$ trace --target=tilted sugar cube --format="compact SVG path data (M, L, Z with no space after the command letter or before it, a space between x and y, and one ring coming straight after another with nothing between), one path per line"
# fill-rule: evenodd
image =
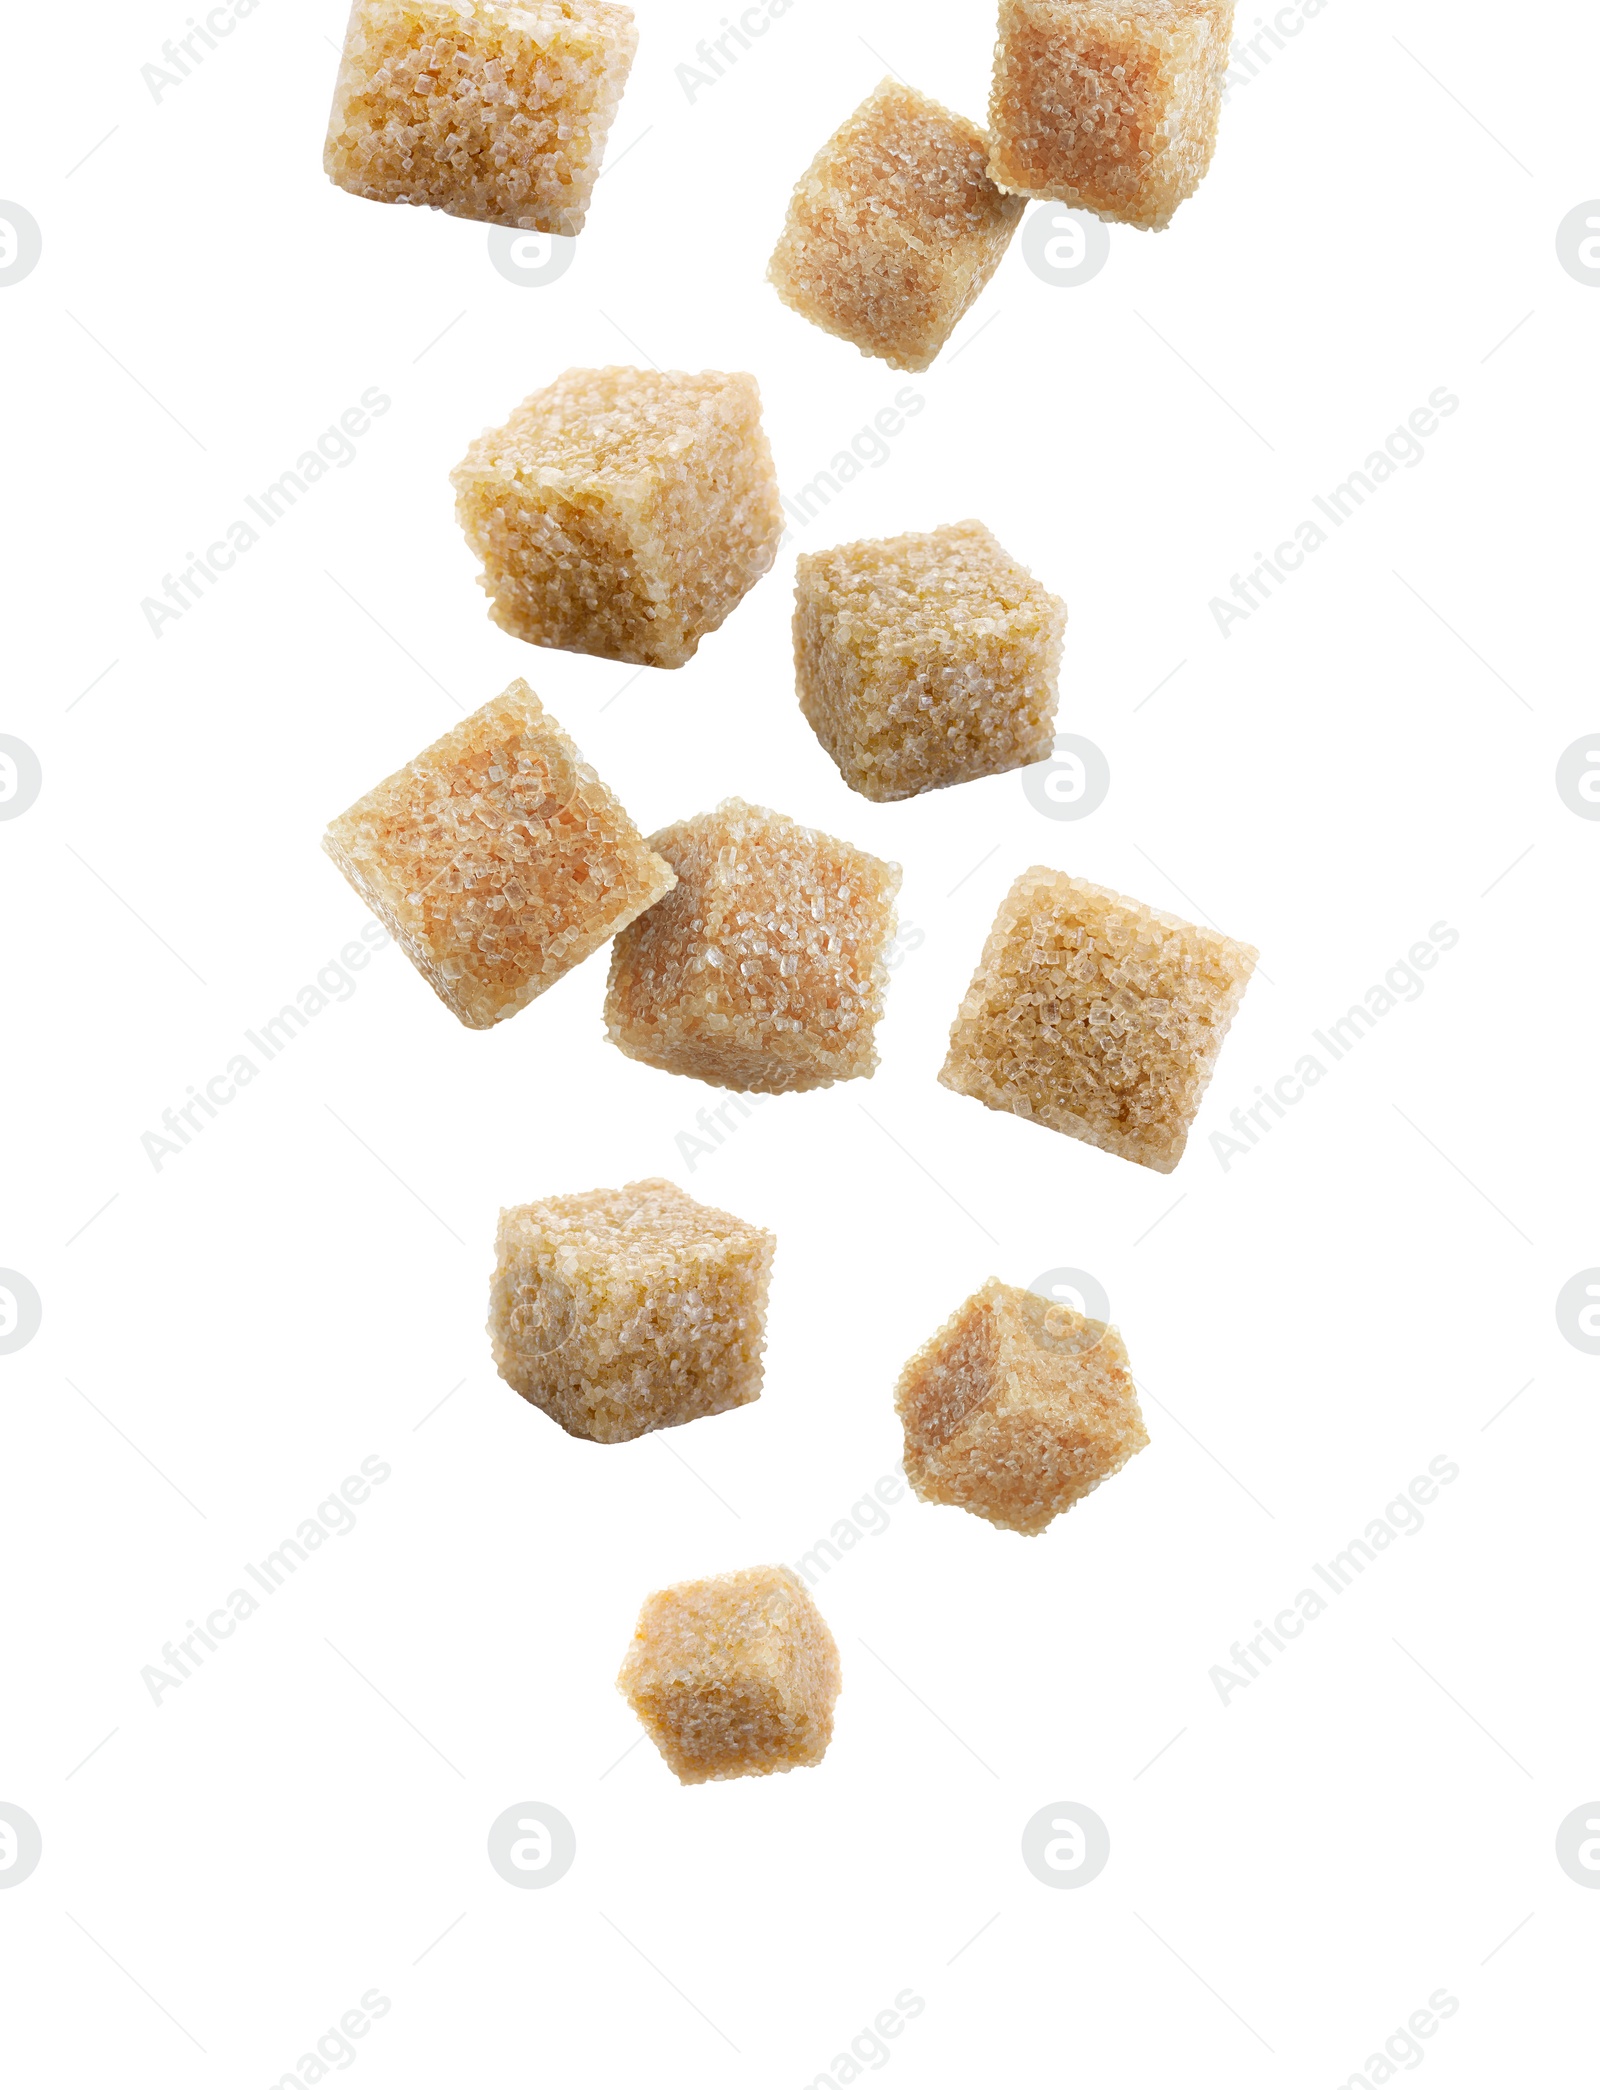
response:
M556 235L580 231L638 41L632 12L611 0L527 0L527 4L499 4L499 0L353 0L324 151L325 170L337 186L378 202L430 206L462 218Z
M1259 954L1252 947L1049 867L1034 866L1019 877L1003 902L954 1025L940 1082L960 1093L1166 1174L1176 1166Z
M649 849L623 809L525 683L516 681L331 822L322 845L445 1004L468 1028L485 1029L515 1014L672 888L673 870Z
M522 403L503 426L480 435L452 475L460 524L480 561L494 623L529 643L656 667L681 667L771 566L784 527L775 471L761 422L758 386L747 374L666 372L612 367L570 370Z
M961 1306L905 1367L896 1389L896 1407L904 1428L906 1474L920 1500L964 1508L1001 1528L1035 1536L1148 1444L1124 1345L1116 1330L1039 1296L992 1279Z

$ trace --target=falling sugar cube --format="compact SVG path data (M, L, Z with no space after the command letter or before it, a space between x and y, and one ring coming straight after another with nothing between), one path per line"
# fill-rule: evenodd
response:
M349 19L324 153L325 170L337 186L377 202L430 206L459 217L548 234L574 235L581 229L638 40L631 10L610 0L531 0L528 5L497 4L497 0L356 0Z
M573 1436L613 1444L753 1402L761 1393L766 1305L775 1238L762 1229L693 1199L665 1179L647 1179L621 1188L555 1197L501 1211L489 1325L496 1368L509 1385Z
M906 1474L921 1501L963 1508L1001 1528L1035 1536L1148 1444L1125 1348L1116 1330L1051 1301L992 1279L957 1311L901 1372L895 1404L904 1428Z
M685 1784L775 1773L818 1764L829 1746L840 1683L839 1655L832 1634L798 1576L787 1567L757 1567L673 1585L646 1598L617 1684L672 1772Z
M997 189L987 172L989 141L981 128L895 80L886 79L828 140L794 190L785 226L769 266L768 277L786 304L820 328L901 370L927 369L998 267L1025 205Z
M329 826L322 845L448 1008L468 1027L483 1030L515 1014L672 888L673 870L648 848L623 809L526 684L518 680L354 804Z
M666 669L684 665L772 565L784 526L774 467L762 425L757 384L748 374L662 372L612 367L571 370L523 402L503 426L482 434L453 473L459 522L479 560L494 623L529 643Z
M678 881L667 901L633 924L614 949L605 1013L609 1037L627 1056L655 1067L734 1090L778 1093L813 1089L872 1074L878 1063L872 1036L884 1004L900 867L766 809L729 798L714 811L675 824L650 837L649 847L672 866Z
M1212 158L1232 32L1234 0L1001 0L990 109L989 177L1008 192L1053 199L1143 229L1162 229L1202 181Z
M1177 1166L1227 1032L1258 959L1256 949L1057 870L1035 865L1017 880L1003 902L954 1025L940 1081L950 1089L1166 1174Z
M803 714L850 787L872 800L895 800L1038 762L1051 754L1066 606L1005 552L983 524L971 520L923 533L851 544L799 557L793 630L797 682Z

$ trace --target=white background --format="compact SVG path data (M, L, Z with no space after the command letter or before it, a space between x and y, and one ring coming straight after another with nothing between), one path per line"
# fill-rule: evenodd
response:
M989 9L802 0L692 105L676 75L721 10L644 0L640 52L575 266L543 290L495 274L482 226L353 200L320 172L341 7L267 0L159 104L140 77L184 12L138 3L26 23L14 52L0 190L43 226L42 263L0 297L7 369L6 730L38 752L43 794L1 833L13 1012L2 1262L39 1288L42 1331L0 1364L1 1796L41 1824L44 1862L0 1903L6 2077L22 2086L309 2084L300 2057L371 1987L392 2004L349 2065L370 2083L811 2085L907 1987L926 2008L863 2069L917 2084L1344 2085L1440 1987L1460 2003L1414 2064L1437 2083L1578 2082L1600 1904L1556 1865L1556 1825L1600 1791L1592 1643L1597 1370L1557 1329L1556 1292L1599 1258L1594 1209L1595 847L1553 788L1560 753L1597 723L1592 661L1594 292L1559 267L1556 225L1599 188L1591 95L1600 37L1577 5L1543 10L1532 59L1500 6L1333 0L1228 103L1214 172L1166 235L1114 231L1108 267L1078 289L1039 280L1018 243L939 365L910 381L800 322L762 281L792 181L886 68L981 118L993 28ZM462 1031L393 949L159 1171L140 1142L359 931L364 912L317 847L326 820L517 675L525 675L646 830L738 792L902 862L904 923L875 1081L765 1104L690 1174L676 1140L719 1094L625 1061L602 1038L603 957L487 1036ZM669 1579L802 1555L897 1463L896 1370L976 1284L1062 1266L1100 1278L1146 1394L1149 1451L1040 1540L906 1500L817 1583L846 1677L826 1764L791 1776L679 1790L612 1687L641 1597ZM909 383L927 404L679 673L530 650L489 625L446 476L474 435L567 365L641 360L756 372L784 490L796 491ZM1111 796L1081 823L1039 814L1015 774L885 807L849 794L798 715L787 650L794 550L976 515L1071 605L1059 722L1107 754ZM1257 944L1264 955L1179 1172L1155 1176L937 1087L947 1028L1002 892L1030 862L1055 864ZM778 1234L765 1396L741 1412L615 1449L573 1442L496 1380L482 1330L497 1206L662 1172ZM139 1674L373 1454L393 1468L345 1535L157 1706ZM200 605L153 637L139 606L374 385L393 408ZM1266 608L1222 638L1209 606L1441 386L1460 410ZM1323 1619L1224 1706L1208 1673L1441 1455L1461 1476ZM1210 1138L1438 921L1459 944L1258 1146L1224 1170ZM569 1816L579 1857L553 1889L515 1892L486 1863L487 1824L524 1799ZM1052 1892L1021 1863L1022 1824L1069 1799L1109 1824L1111 1864L1088 1888Z

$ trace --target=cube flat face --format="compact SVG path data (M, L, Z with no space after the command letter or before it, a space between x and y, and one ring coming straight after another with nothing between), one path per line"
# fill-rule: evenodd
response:
M1211 163L1232 31L1234 0L1002 0L990 109L990 177L1009 192L1053 198L1141 229L1161 229L1199 184Z
M460 217L551 234L574 235L581 229L638 39L630 9L607 0L528 0L528 5L497 5L494 0L354 0L323 155L329 178L351 193L380 202L431 206Z
M1020 876L1003 902L955 1024L940 1082L954 1090L1163 1173L1175 1168L1259 953L1249 946L1047 867L1036 866Z
M508 1384L572 1435L611 1444L742 1406L759 1398L774 1236L723 1211L700 1204L664 1179L648 1179L622 1188L547 1199L501 1212L489 1326L496 1368Z
M653 1066L734 1090L784 1094L871 1075L878 1062L872 1036L884 1002L900 868L764 808L729 799L715 810L660 831L649 843L678 874L670 906L656 906L615 949L606 1003L608 1035L624 1054Z
M666 892L675 880L670 867L650 851L625 812L526 684L518 681L368 793L329 826L322 845L451 1011L469 1028L484 1029L516 1013Z
M519 406L505 425L479 436L452 475L461 527L484 568L480 583L491 598L490 616L503 630L530 643L657 667L681 667L771 565L784 527L775 471L762 425L756 381L746 374L660 372L611 367L569 371Z
M1116 1330L1035 1295L990 1279L904 1368L895 1399L905 1431L905 1470L920 1500L966 1509L1003 1529L1033 1536L1114 1473L1148 1442L1124 1346Z
M674 1774L684 1783L782 1772L819 1763L831 1739L834 1707L841 1685L835 1640L800 1580L789 1568L765 1566L675 1585L646 1599L618 1685Z
M886 80L828 141L794 191L786 223L767 273L783 301L812 323L902 370L928 368L998 266L1023 210L1021 201L1001 193L987 175L988 140L981 128L894 81Z
M1066 607L1003 550L983 524L971 520L932 531L838 547L798 559L794 637L797 684L803 713L850 787L873 800L895 800L1034 763L1051 754Z

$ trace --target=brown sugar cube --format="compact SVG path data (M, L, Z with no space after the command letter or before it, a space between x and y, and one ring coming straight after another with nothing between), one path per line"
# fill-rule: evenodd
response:
M954 1026L940 1081L953 1090L1166 1174L1177 1165L1223 1042L1259 956L1255 949L1060 871L1036 865L1018 877L1002 904Z
M482 1030L515 1014L672 888L673 870L648 848L625 812L526 684L518 680L331 822L322 845L448 1008L468 1027Z
M1003 550L983 524L971 520L924 533L850 544L799 557L793 630L797 681L802 712L849 786L871 800L895 800L1041 761L1051 754L1066 607Z
M1200 184L1212 160L1232 30L1235 0L1001 0L990 109L989 177L1009 192L1056 199L1115 221L1159 231Z
M981 128L893 79L886 79L828 140L794 190L786 222L767 274L783 301L812 323L901 370L926 370L998 267L1025 205L997 189L986 171L990 143Z
M878 1064L872 1036L883 1006L900 868L769 810L729 798L714 811L674 824L651 837L649 846L671 865L679 880L670 897L617 939L604 1012L611 1041L632 1059L729 1089L773 1093L808 1090L872 1074Z
M906 1474L920 1500L964 1508L1000 1527L1033 1536L1120 1468L1148 1442L1124 1345L1116 1330L1039 1296L992 1279L969 1299L903 1369L896 1390L896 1408L904 1427Z
M461 527L484 568L480 583L490 597L492 621L527 642L665 669L685 664L773 563L783 526L775 469L761 422L758 388L749 374L663 372L613 367L571 370L518 406L504 426L480 435L452 475Z
M326 173L340 188L377 202L430 206L462 218L561 236L580 232L638 40L632 12L610 0L529 0L525 6L488 0L353 0L323 157Z
M831 1632L798 1576L787 1567L756 1567L674 1585L647 1597L617 1682L620 1689L670 1768L683 1784L787 1771L820 1763L830 1741L840 1680L838 1651Z
M753 1402L761 1394L766 1304L775 1237L729 1213L698 1203L665 1179L649 1179L613 1189L551 1198L500 1212L489 1324L496 1370L516 1391L576 1437L614 1444Z

